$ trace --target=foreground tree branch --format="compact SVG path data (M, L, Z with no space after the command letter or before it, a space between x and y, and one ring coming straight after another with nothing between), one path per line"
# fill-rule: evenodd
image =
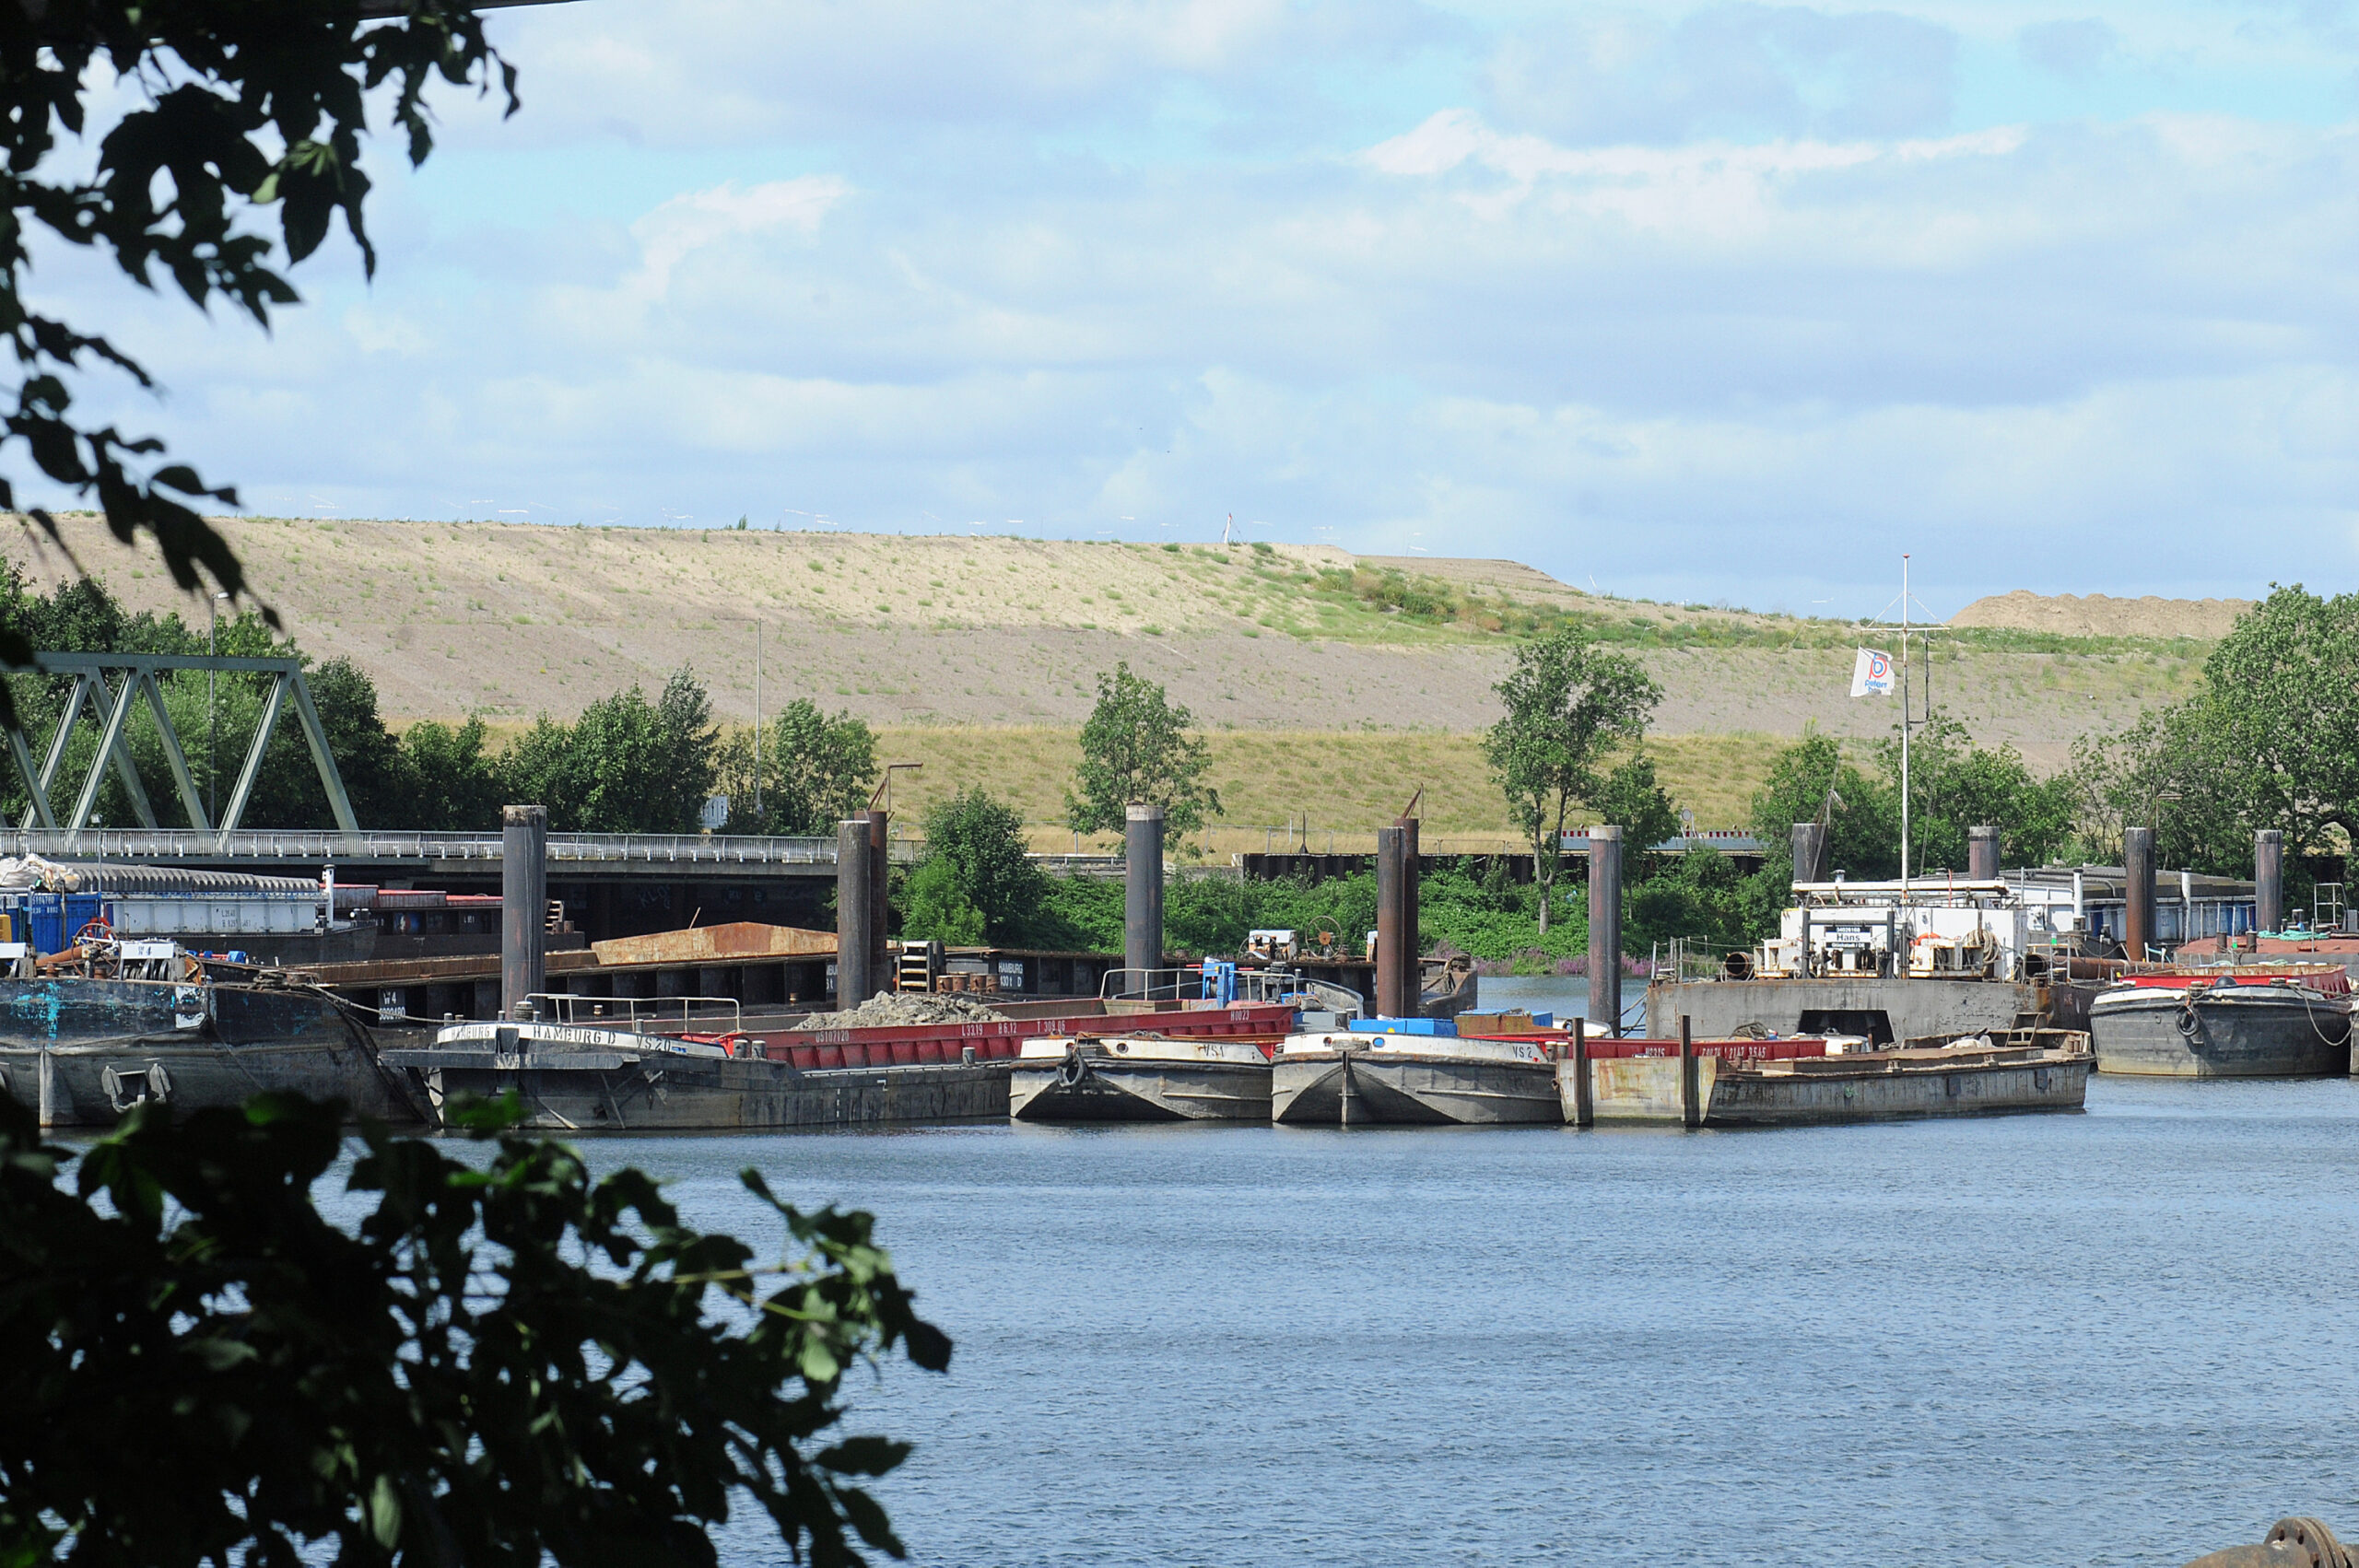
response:
M0 394L0 509L18 512L24 459L52 485L98 508L119 543L151 536L172 579L185 592L208 585L244 600L251 588L236 556L200 509L238 505L236 492L166 458L161 441L76 417L70 380L79 371L113 369L145 389L155 383L138 360L100 333L29 309L25 298L36 231L106 254L141 288L174 287L201 310L218 298L261 325L299 298L282 269L315 252L339 216L372 276L376 259L362 213L370 182L358 165L371 97L389 88L389 128L403 139L413 166L429 156L433 135L423 95L434 80L500 94L516 111L515 72L485 41L476 4L428 0L19 0L0 6L0 195L9 217L0 228L0 336L18 370L13 401ZM94 164L66 156L88 128L87 99L109 79L138 101L100 137ZM18 626L0 624L0 663L23 664L33 650ZM53 516L38 507L22 515L64 549ZM276 239L249 220L275 207ZM0 723L15 722L13 704L0 686Z
M827 1437L841 1418L840 1379L855 1363L900 1350L922 1368L946 1367L950 1342L918 1316L863 1213L798 1211L746 1170L745 1186L780 1217L786 1245L769 1266L737 1239L685 1227L649 1176L628 1168L595 1180L570 1148L515 1135L513 1106L477 1114L476 1133L498 1139L488 1162L453 1160L433 1143L368 1129L347 1186L377 1198L353 1232L328 1223L311 1194L345 1146L340 1106L265 1094L241 1111L203 1110L178 1126L146 1104L81 1157L70 1188L57 1178L73 1153L42 1145L26 1110L0 1094L0 1561L173 1568L202 1563L318 1562L398 1564L714 1564L709 1528L748 1500L764 1510L798 1562L858 1564L863 1546L902 1555L883 1509L860 1484L899 1465L908 1445L878 1437Z

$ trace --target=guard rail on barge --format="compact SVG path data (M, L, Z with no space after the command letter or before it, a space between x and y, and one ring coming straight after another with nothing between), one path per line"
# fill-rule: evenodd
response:
M438 1119L462 1096L517 1093L531 1127L566 1130L766 1130L804 1128L1004 1120L1010 1116L1010 1071L1025 1038L1078 1033L1086 1019L1076 1016L809 1031L747 1032L731 999L666 998L676 1016L645 1017L648 1000L595 999L611 1015L592 1014L587 998L540 996L532 999L538 1017L511 1023L454 1024L440 1031L432 1047L386 1051L383 1061L413 1075ZM1275 1004L1174 1008L1125 1021L1172 1035L1274 1041L1293 1027L1294 1009Z

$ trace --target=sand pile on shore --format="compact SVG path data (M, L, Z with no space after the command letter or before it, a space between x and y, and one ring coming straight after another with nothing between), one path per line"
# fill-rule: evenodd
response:
M2116 598L2101 594L2045 596L2020 590L1975 601L1950 619L1951 626L2018 629L2076 637L2190 638L2212 641L2225 635L2239 614L2251 608L2253 602L2235 599L2169 599L2150 595L2135 599Z
M883 992L848 1012L814 1014L793 1026L799 1030L809 1031L857 1027L893 1027L949 1023L997 1021L1006 1015L980 1002L962 995Z

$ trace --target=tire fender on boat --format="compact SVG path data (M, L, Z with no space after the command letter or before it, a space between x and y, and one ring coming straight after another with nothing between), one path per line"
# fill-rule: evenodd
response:
M154 1062L143 1072L120 1071L111 1065L102 1067L100 1084L108 1096L111 1107L119 1116L144 1100L153 1100L160 1105L169 1103L171 1091L170 1077L161 1062Z

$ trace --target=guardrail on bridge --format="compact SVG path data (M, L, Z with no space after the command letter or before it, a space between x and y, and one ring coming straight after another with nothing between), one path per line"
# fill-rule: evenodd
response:
M9 854L75 860L97 859L136 861L264 860L323 862L500 860L503 842L500 833L347 832L330 830L240 830L224 835L183 829L84 829L79 831L20 829L0 834ZM707 835L550 834L546 844L550 864L650 863L835 866L835 838ZM891 860L905 863L915 859L917 844L898 838L887 846Z

